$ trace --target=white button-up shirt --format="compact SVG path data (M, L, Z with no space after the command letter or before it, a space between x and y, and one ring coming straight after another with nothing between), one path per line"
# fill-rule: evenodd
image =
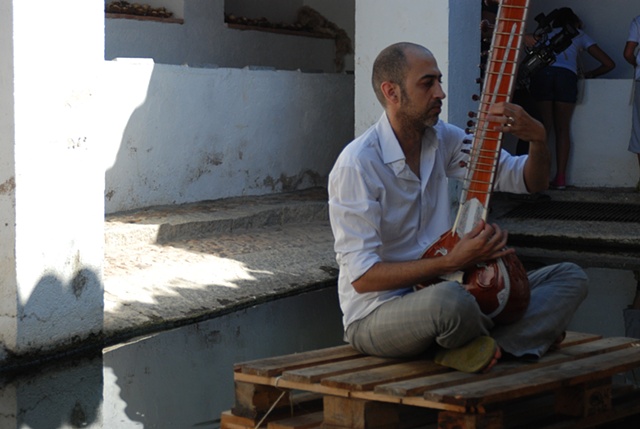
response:
M343 150L330 174L328 187L330 220L335 240L334 248L339 266L339 295L345 330L351 322L364 317L384 302L409 292L412 288L358 294L351 284L376 263L415 260L420 258L427 248L452 226L451 207L448 186L448 178L463 179L467 170L459 165L461 161L467 161L468 155L462 152L464 139L469 137L459 128L441 121L425 132L422 143L419 178L411 171L386 115L384 113L378 122ZM527 193L522 171L527 156L515 157L502 150L494 190Z

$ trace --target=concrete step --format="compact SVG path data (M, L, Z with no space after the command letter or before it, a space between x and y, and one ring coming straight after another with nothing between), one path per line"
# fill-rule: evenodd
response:
M265 196L234 198L172 206L157 207L107 216L105 223L105 263L104 267L105 309L104 333L112 342L213 317L297 293L335 286L338 271L333 250L333 238L328 219L326 192L320 188L306 191Z
M327 195L325 189L316 188L296 192L259 196L239 197L177 205L151 207L133 211L111 214L105 218L105 244L110 245L160 244L185 239L206 237L216 234L231 233L235 231L290 224L328 220Z
M509 213L516 209L522 212L533 211L537 206L551 202L593 203L589 207L605 214L609 210L615 210L622 206L640 216L640 194L632 189L604 188L568 188L564 190L544 191L545 198L534 200L524 200L513 195L496 193L492 196L490 220L509 232L509 245L516 248L520 257L539 265L561 260L568 260L584 266L593 266L630 269L640 269L640 222L625 222L601 220L558 219L551 218L539 219L528 217L510 217Z

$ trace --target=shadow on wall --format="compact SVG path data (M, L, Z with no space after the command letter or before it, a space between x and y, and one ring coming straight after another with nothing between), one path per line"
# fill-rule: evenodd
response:
M112 106L118 106L119 114L113 121L108 140L114 143L114 161L106 171L105 204L106 212L111 213L151 206L177 204L237 196L260 195L326 185L326 177L339 151L353 137L353 76L342 74L324 74L302 73L298 71L201 68L154 64L148 60L118 61L108 63L111 81L125 83L114 85L107 97L113 97ZM125 118L126 111L133 112Z
M45 275L40 279L24 305L19 308L17 331L18 342L25 345L20 348L28 350L28 355L18 356L19 364L41 359L53 355L78 351L80 347L86 350L101 346L100 339L104 321L103 304L103 289L101 277L90 268L80 268L67 284L54 275ZM31 342L25 343L25 341L36 341L44 346L34 347ZM78 332L78 325L82 325L82 332ZM9 368L14 363L9 361Z
M186 67L155 65L149 77L147 92L144 102L133 111L125 127L114 164L106 173L105 204L108 213L158 205L177 204L244 194L246 190L243 184L252 175L260 174L255 167L255 155L248 159L250 148L250 137L243 132L250 127L249 121L243 122L244 112L235 110L233 104L224 93L227 79L233 70L217 79L210 79L213 70L207 69L192 70ZM139 69L149 68L149 63L127 66L133 76L143 82L147 73Z
M18 342L25 345L21 349L28 350L29 356L20 357L21 362L28 362L31 357L39 359L51 353L65 352L67 350L76 350L78 345L92 347L97 337L101 335L103 324L103 290L101 277L90 268L79 268L69 282L65 284L60 278L54 275L46 275L41 278L29 296L27 302L18 309L18 317L20 322L17 326L17 334ZM45 345L38 348L33 346L31 342L25 344L25 339ZM78 332L79 320L81 322L83 332Z
M3 410L0 426L6 427L56 428L63 427L87 427L99 420L102 397L102 352L100 343L91 338L88 346L83 343L86 339L72 333L79 320L96 325L95 331L102 330L102 310L99 323L95 321L95 306L86 305L82 302L102 302L103 289L96 273L89 269L80 269L67 285L54 275L48 275L41 278L26 303L19 311L18 338L34 338L33 331L38 332L41 340L51 344L65 344L54 350L43 351L41 355L16 358L20 364L40 359L24 370L20 368L4 374L0 386ZM62 363L57 359L48 363L41 361L52 353L76 353L81 347L88 351L81 357L73 358ZM49 333L49 329L56 331Z

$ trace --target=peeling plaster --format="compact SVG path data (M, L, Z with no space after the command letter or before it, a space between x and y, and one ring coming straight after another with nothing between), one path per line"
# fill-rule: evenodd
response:
M216 153L207 154L203 156L201 164L198 168L193 171L192 176L189 180L190 183L196 182L201 177L204 175L212 172L211 166L218 166L224 163L224 154L221 152L214 152Z
M83 269L78 271L72 280L71 283L73 293L78 300L89 283L89 279L87 275L88 270Z
M322 177L318 172L310 170L306 170L298 175L290 176L282 174L278 179L268 176L263 180L263 184L265 187L269 187L274 191L278 191L279 185L281 185L281 190L286 192L300 189L300 185L307 179L312 185L319 185L322 181Z
M11 177L11 178L4 182L5 183L0 184L0 195L10 195L14 191L16 186L15 181L15 177Z

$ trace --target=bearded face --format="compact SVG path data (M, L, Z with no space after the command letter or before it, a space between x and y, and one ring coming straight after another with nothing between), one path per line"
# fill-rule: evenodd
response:
M400 87L401 95L401 102L396 115L405 126L418 131L423 130L427 127L433 126L437 123L442 107L442 102L441 98L433 97L423 97L418 100L417 94L412 96L403 86Z

